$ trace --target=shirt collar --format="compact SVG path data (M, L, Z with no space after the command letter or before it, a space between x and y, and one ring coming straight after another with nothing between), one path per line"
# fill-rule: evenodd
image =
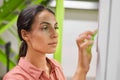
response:
M31 74L29 75L35 78L39 79L39 78L42 74L43 70L38 69L38 68L33 65L23 57L21 57L18 64L20 67L28 73ZM52 59L46 58L47 60L50 64L52 68L51 71L55 71L56 68L61 66L57 63L57 62Z

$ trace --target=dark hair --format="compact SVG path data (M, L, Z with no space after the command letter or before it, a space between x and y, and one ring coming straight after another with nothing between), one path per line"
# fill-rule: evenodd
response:
M31 30L31 26L34 20L34 18L37 14L38 13L44 11L42 10L46 10L55 15L53 11L48 8L45 7L41 5L38 5L34 6L27 8L22 11L21 12L19 16L18 15L17 26L18 30L18 34L22 42L20 47L19 54L19 58L22 57L26 56L27 49L27 45L26 41L22 38L21 31L23 29L27 31L30 31Z

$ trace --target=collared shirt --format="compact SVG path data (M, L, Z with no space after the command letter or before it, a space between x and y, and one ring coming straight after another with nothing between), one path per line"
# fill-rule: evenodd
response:
M48 59L47 57L48 62L51 64L52 68L50 74L50 75L49 79L45 73L45 71L39 69L26 60L25 58L21 57L17 66L10 71L4 76L3 80L66 80L63 73L62 69L59 63L52 59Z

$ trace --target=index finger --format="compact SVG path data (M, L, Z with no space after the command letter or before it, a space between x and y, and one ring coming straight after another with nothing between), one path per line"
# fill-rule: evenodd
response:
M95 33L92 31L87 31L85 32L84 32L81 34L79 35L93 35Z

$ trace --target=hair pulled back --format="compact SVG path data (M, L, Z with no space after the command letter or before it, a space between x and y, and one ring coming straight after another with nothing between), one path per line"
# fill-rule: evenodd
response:
M21 31L22 29L28 31L32 30L31 29L31 26L33 22L35 17L37 14L38 13L44 11L42 10L46 10L53 14L54 14L54 12L48 8L45 7L41 5L37 5L35 6L29 7L21 11L21 12L18 17L17 24L18 34L20 38L21 42L22 41L19 51L19 58L22 57L26 56L28 46L27 45L26 41L22 38Z

